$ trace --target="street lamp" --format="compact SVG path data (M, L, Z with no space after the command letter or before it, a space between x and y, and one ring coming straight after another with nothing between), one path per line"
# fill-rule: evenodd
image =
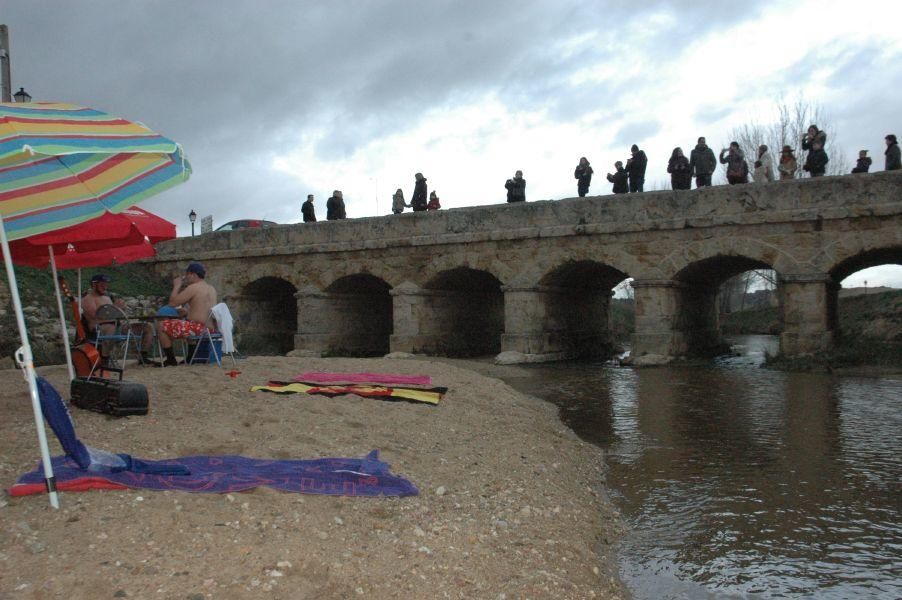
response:
M196 212L192 209L188 216L191 224L192 237L194 237L195 233L195 223L197 216Z
M15 102L20 103L26 103L31 102L32 96L25 91L24 88L20 87L20 90L13 95Z

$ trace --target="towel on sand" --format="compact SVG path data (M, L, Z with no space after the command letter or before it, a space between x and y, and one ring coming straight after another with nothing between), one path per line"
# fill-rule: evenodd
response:
M390 472L389 465L379 460L378 451L374 450L362 458L324 458L309 460L282 460L251 458L240 456L194 456L157 461L135 459L125 454L114 454L85 445L76 436L70 415L57 391L44 378L38 378L39 394L45 417L66 452L66 456L55 457L51 460L58 489L62 491L81 491L93 489L120 489L133 488L215 493L237 492L263 486L293 492L316 494L358 496L405 496L418 494L417 488L409 481ZM43 467L40 463L37 469L22 476L9 491L11 497L43 493L45 489Z
M82 469L69 457L53 457L52 463L58 491L84 491L94 489L123 489L132 488L212 493L238 492L262 486L298 493L352 496L406 496L419 494L417 488L408 480L391 474L388 464L379 460L378 451L374 450L364 458L325 458L310 460L275 460L251 458L240 456L194 456L161 461L144 461L155 466L182 467L190 471L190 475L157 475L124 471ZM45 493L43 470L40 465L37 470L24 474L9 491L11 496Z
M412 375L358 372L305 372L293 378L294 381L333 384L344 383L349 384L354 383L411 386L431 386L431 377L426 375Z
M263 391L283 394L296 393L331 396L330 397L347 394L353 394L365 397L374 397L395 400L406 400L437 405L448 388L439 387L426 389L420 388L412 388L392 387L376 385L321 385L311 382L289 382L271 381L265 386L253 386L250 391Z

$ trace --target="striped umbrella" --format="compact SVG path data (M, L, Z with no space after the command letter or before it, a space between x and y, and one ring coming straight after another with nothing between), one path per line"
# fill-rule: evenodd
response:
M0 103L0 241L22 345L16 355L25 370L34 411L45 476L52 506L59 507L43 422L31 350L26 329L8 242L74 225L109 212L116 213L188 179L191 169L179 145L138 123L128 121L97 110L69 104L36 102L23 104Z

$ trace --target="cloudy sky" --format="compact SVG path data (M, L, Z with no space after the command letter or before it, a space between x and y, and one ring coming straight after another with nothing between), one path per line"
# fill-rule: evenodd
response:
M24 87L36 100L71 101L137 120L183 144L195 170L191 181L142 205L177 223L181 236L190 233L187 212L213 216L214 227L237 218L263 218L283 223L299 222L301 201L313 192L320 218L332 189L343 189L349 218L389 213L391 194L400 187L409 201L416 171L422 171L446 208L504 202L504 181L520 168L526 176L528 200L571 197L576 191L572 172L580 156L586 155L596 169L593 193L610 193L603 175L614 161L627 159L632 142L645 149L649 157L646 188L667 186L666 162L674 145L688 150L702 134L716 150L728 142L729 130L744 123L772 121L777 98L799 99L821 107L849 161L866 147L882 170L885 133L902 134L898 95L902 85L902 1L855 2L823 0L728 3L714 0L646 2L545 0L420 1L132 0L0 0L0 22L9 26L14 88ZM902 288L902 266L865 274L871 287L889 280Z

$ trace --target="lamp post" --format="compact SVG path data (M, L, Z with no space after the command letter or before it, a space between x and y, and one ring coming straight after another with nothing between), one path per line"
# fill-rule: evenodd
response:
M195 235L195 223L197 216L196 212L192 209L188 216L191 224L191 234L193 238Z
M13 95L13 97L17 103L27 103L32 100L32 96L25 91L24 88L20 87L20 90Z

